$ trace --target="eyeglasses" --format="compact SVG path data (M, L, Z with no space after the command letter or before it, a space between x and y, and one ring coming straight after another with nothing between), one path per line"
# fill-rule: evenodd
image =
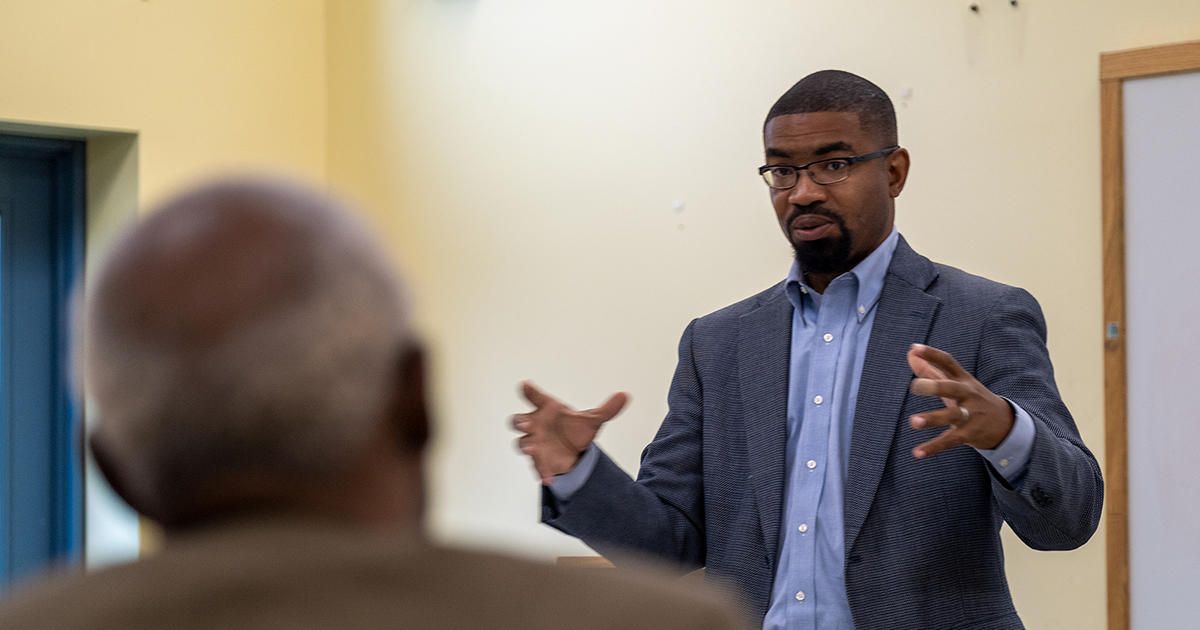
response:
M780 190L790 189L798 183L800 171L806 171L814 182L821 185L838 183L848 178L850 173L850 165L884 157L899 149L898 145L878 151L859 155L815 161L802 166L780 165L766 165L758 169L759 173L770 188Z

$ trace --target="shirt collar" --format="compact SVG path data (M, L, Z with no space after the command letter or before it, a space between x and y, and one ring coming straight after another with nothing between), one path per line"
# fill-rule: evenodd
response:
M888 237L867 257L846 274L852 274L858 280L858 292L855 304L855 315L859 323L863 321L879 299L887 272L899 239L898 231L894 226ZM793 305L803 316L805 298L809 299L810 308L819 308L820 295L805 283L798 261L793 261L785 285L786 294ZM802 317L807 326L807 317Z

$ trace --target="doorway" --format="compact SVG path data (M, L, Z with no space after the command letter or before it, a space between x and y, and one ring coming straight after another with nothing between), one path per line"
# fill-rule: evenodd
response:
M1200 228L1196 200L1200 195L1195 175L1200 167L1194 149L1200 138L1200 41L1102 54L1101 59L1105 353L1105 460L1109 630L1191 628L1199 607L1191 591L1200 572L1200 544L1194 537L1197 482L1187 436L1200 437L1197 427L1195 374L1200 368L1200 286L1194 278L1200 255L1191 236Z
M84 145L83 141L0 135L0 594L14 581L54 564L77 563L81 555L83 502L82 413L73 400L68 384L69 306L71 293L82 274L84 233Z

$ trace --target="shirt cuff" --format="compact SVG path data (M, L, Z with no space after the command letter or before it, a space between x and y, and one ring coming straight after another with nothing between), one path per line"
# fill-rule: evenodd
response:
M1005 398L1014 411L1015 417L1014 424L1008 435L995 449L976 449L1009 484L1015 487L1023 477L1028 468L1035 435L1035 428L1031 416L1019 406Z
M548 488L558 501L564 502L569 500L589 478L598 460L599 454L598 448L593 442L584 452L575 466L568 472L555 476Z

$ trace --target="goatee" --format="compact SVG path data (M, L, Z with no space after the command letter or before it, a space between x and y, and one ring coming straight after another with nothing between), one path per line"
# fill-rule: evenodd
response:
M851 255L851 237L841 216L818 207L798 207L790 214L788 225L798 216L805 214L819 215L829 218L837 225L839 236L809 241L792 242L796 258L802 271L807 274L825 275L845 271Z

